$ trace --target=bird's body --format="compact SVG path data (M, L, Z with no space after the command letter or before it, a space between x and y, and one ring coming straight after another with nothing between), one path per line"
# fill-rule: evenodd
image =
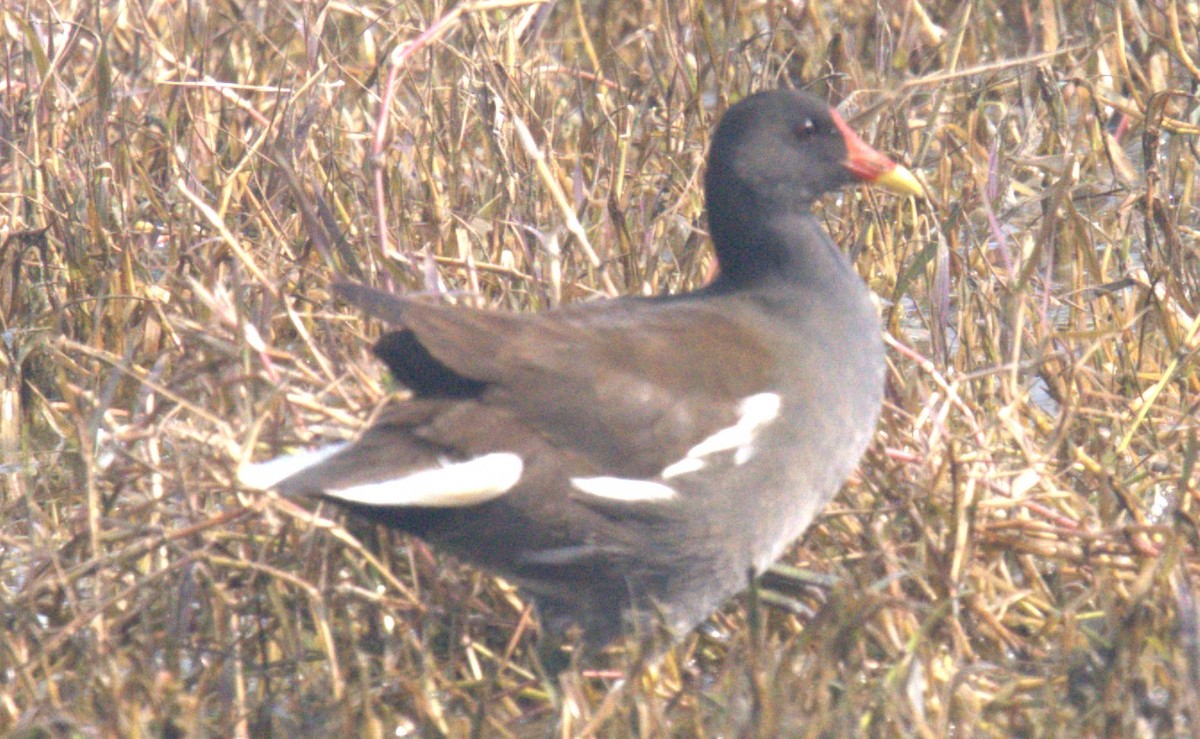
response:
M720 276L706 288L683 295L587 302L533 315L490 312L401 297L356 285L337 286L343 299L401 329L382 337L375 352L414 396L394 404L355 443L245 469L243 481L290 495L319 495L370 519L417 535L461 558L511 579L537 602L545 629L557 635L576 623L587 646L601 646L628 629L648 633L657 622L684 634L771 564L825 506L868 445L879 412L884 366L878 320L860 279L808 209L816 195L856 179L909 178L892 186L915 188L911 176L861 143L825 105L804 93L774 92L752 96L729 111L714 138L706 187ZM870 177L846 167L872 155Z

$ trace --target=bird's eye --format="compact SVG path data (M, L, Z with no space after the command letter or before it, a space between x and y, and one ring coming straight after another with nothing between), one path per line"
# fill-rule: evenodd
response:
M816 133L817 131L817 124L810 118L806 118L795 126L795 131L796 135L801 138L807 137Z

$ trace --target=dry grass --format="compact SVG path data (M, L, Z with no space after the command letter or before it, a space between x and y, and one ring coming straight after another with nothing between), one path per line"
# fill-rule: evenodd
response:
M922 204L859 190L825 202L823 217L883 301L893 351L889 401L875 446L833 507L787 561L838 577L833 589L789 594L803 609L729 607L662 664L601 706L610 678L588 675L571 689L579 712L561 731L615 736L839 735L1200 735L1198 430L1200 323L1200 79L1196 3L807 3L727 4L478 2L451 9L432 3L190 3L66 0L0 8L0 734L47 736L376 734L523 736L554 725L556 705L530 670L533 622L511 588L396 536L341 525L238 492L230 478L238 459L353 431L388 392L365 339L379 329L331 302L327 286L338 275L520 311L603 294L682 290L703 280L709 263L699 185L707 136L720 109L753 88L802 83L842 101L866 139L911 161L932 193Z

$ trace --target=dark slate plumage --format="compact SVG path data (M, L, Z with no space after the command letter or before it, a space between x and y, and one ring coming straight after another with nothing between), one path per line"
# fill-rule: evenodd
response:
M555 636L577 623L587 647L600 647L630 627L645 635L660 621L678 636L688 631L773 562L807 527L853 468L872 435L881 402L884 362L878 319L861 281L809 209L821 193L857 181L872 181L902 192L920 192L910 173L863 144L823 102L806 93L778 91L753 95L729 109L713 137L705 187L720 276L703 290L680 295L580 303L530 316L481 311L393 295L359 285L336 285L340 297L399 329L381 338L375 352L414 396L393 406L355 443L243 469L242 480L255 487L273 487L282 494L322 496L360 516L403 530L515 582L537 602L545 628Z

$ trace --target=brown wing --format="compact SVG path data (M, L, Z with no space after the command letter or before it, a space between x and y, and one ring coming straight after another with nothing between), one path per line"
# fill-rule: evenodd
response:
M413 388L417 395L472 396L472 402L510 412L528 429L588 457L604 474L640 478L651 478L701 440L734 423L739 400L769 388L773 363L769 345L757 332L728 315L721 301L619 299L531 315L488 312L404 298L360 286L338 286L338 292L358 307L403 329L382 339L377 350L399 380ZM458 389L456 393L428 392L446 386Z

